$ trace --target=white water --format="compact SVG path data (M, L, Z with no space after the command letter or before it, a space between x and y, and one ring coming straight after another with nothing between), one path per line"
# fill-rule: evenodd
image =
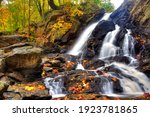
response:
M78 63L76 69L77 70L85 70L82 64L80 63Z
M123 52L124 56L129 56L134 57L135 52L134 51L134 39L131 35L131 34L130 30L127 30L128 33L125 34L123 45Z
M130 64L128 65L123 64L115 62L110 64L104 67L112 66L116 71L117 72L108 72L109 75L116 78L120 81L120 84L124 91L120 94L114 94L113 87L113 82L109 80L109 77L105 77L101 78L102 77L97 74L96 75L97 78L99 76L102 80L101 86L102 90L101 94L103 95L122 97L138 96L143 94L144 93L149 93L150 91L150 81L146 75L140 72L134 68L137 61L134 57L135 57L134 46L134 38L130 35L130 31L128 30L127 29L128 33L124 35L126 36L124 38L122 47L119 47L115 46L116 37L119 31L120 31L120 27L116 24L116 29L113 31L108 33L105 38L102 46L100 51L100 55L99 58L102 59L109 57L118 55L121 56L126 56L130 58L131 60ZM83 49L86 45L86 43L91 35L93 31L100 21L105 19L106 20L109 18L110 14L107 14L99 21L90 25L90 26L85 29L73 47L68 53L69 54L77 56L81 53L83 53ZM65 92L63 90L63 81L59 79L59 81L57 77L55 78L47 78L45 81L46 86L49 90L49 94L53 96L54 97L52 98L65 96ZM83 56L81 56L76 69L81 70L85 70L81 63L82 57ZM99 69L103 71L104 68Z
M64 84L62 78L61 77L63 76L58 76L54 78L46 78L44 81L44 83L47 89L48 88L49 89L49 93L52 97L53 98L64 97L66 95L64 91Z
M112 75L111 73L111 75L118 78L120 81L124 91L123 93L126 94L136 94L149 93L150 91L150 81L146 75L140 72L132 67L127 66L127 65L115 62L111 64L112 65L109 65L114 67L114 69L119 70L119 74L121 77L116 76L118 75L116 75L114 76L114 74Z
M118 46L117 48L114 44L115 39L116 41L116 36L120 30L120 28L117 24L115 27L116 29L113 31L108 33L105 38L102 46L100 51L100 55L99 58L102 59L107 57L116 56L118 48Z
M87 41L91 35L93 31L100 21L105 20L107 20L111 14L112 13L107 13L109 14L105 14L103 18L99 21L97 22L92 24L85 29L81 35L77 40L77 41L73 47L68 53L68 54L77 56L78 55L80 54L85 46Z

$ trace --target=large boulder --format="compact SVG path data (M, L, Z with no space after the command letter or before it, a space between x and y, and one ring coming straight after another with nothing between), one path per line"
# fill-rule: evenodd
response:
M102 21L97 25L95 29L92 33L92 36L98 39L102 39L108 32L115 30L115 25L112 21L108 21L104 20Z
M113 21L120 26L126 28L131 29L135 36L136 35L141 35L149 38L150 36L150 11L149 13L150 7L150 1L148 0L142 1L144 0L125 0L123 4L115 11L110 15L112 16L110 16Z
M22 74L24 78L24 80L22 79L24 81L29 81L39 77L40 79L41 69L41 64L40 66L41 60L42 48L34 46L34 44L24 43L19 43L21 44L17 44L3 48L0 49L3 50L3 54L1 56L0 54L1 61L2 67L1 65L1 70L3 70L3 72L15 73L18 72ZM14 76L18 76L19 75L12 75ZM4 69L5 66L5 71ZM16 72L14 72L15 70Z

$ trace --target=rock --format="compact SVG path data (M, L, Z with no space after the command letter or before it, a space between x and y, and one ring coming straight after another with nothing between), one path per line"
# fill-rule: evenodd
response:
M139 36L137 35L141 35L148 38L150 37L150 17L149 19L150 13L148 12L150 9L150 4L149 0L145 0L143 3L143 0L125 0L123 4L115 11L110 15L112 16L110 16L114 23L115 23L124 28L131 29L134 35Z
M5 47L18 43L22 42L26 42L27 40L27 38L19 35L4 35L0 36L0 48Z
M141 53L144 49L144 45L140 44L142 43L136 42L134 46L135 50L135 55L137 55Z
M4 76L5 74L4 73L0 73L0 78Z
M9 87L7 91L4 95L6 99L14 100L15 99L19 99L17 98L27 100L33 99L31 100L36 99L51 99L51 97L48 93L48 91L45 87L43 83L40 81L36 82L28 83L22 84L24 83L18 84L17 84L10 86Z
M116 36L116 42L114 42L116 46L121 47L122 47L125 35L127 32L128 31L124 28L120 28L120 30Z
M104 89L103 88L104 84L108 81L114 83L112 84L117 86L114 87L114 91L117 93L122 93L122 91L123 91L121 86L120 85L119 81L117 82L118 81L113 81L112 78L114 77L103 75L108 73L105 73L98 76L98 72L97 74L96 71L87 71L75 70L77 71L73 71L67 72L65 81L65 87L68 92L67 94L82 94L86 93L95 94L104 93ZM105 80L106 79L108 80Z
M90 21L89 24L95 22L97 22L104 16L105 12L105 8L104 10L103 8L99 10Z
M36 46L29 43L19 43L21 44L17 44L13 45L3 48L0 49L3 50L3 54L1 55L0 56L2 58L0 63L3 64L2 71L4 68L4 64L6 68L5 68L7 72L12 73L13 77L17 80L25 81L34 81L32 80L36 78L41 76L37 75L42 72L41 65L41 60L42 48ZM22 74L21 75L17 75L16 73L18 72ZM5 60L5 65L4 63ZM24 80L23 79L24 76Z
M130 18L129 20L130 14L130 12L135 3L135 1L131 0L125 0L123 4L115 11L112 13L110 17L113 21L115 23L124 28L127 28L127 25L129 26L128 28L131 28L129 29L136 27L131 23L130 22ZM129 25L128 24L129 22L131 24Z
M7 90L8 86L9 85L5 83L0 81L0 99L4 98L3 97L3 92Z
M5 65L5 59L4 58L0 58L0 72L4 72L6 66Z
M13 73L8 73L8 75L6 76L10 77L16 81L22 82L23 80L24 82L24 78L21 73L17 72L11 72Z
M105 62L111 63L114 62L118 62L126 64L129 64L131 60L130 59L129 57L125 56L113 56L115 57L110 57L105 59Z
M87 2L79 5L72 6L72 4L63 5L61 6L61 10L54 10L50 12L47 13L46 18L46 24L45 22L45 18L42 24L40 22L37 27L36 29L35 27L36 33L36 35L39 36L39 34L43 36L44 34L44 37L43 37L45 41L43 43L40 41L41 43L39 44L43 45L44 51L44 53L48 54L49 53L66 53L68 49L70 49L83 30L89 23L100 19L104 14L104 9L99 9L98 5L94 4L90 2ZM74 9L75 10L79 12L77 13L72 12L72 10ZM66 8L68 13L66 15ZM71 8L73 7L73 9Z
M4 92L3 95L4 99L7 100L22 100L22 98L19 92L13 92L9 91L11 92Z
M87 48L84 50L86 54L85 58L87 59L89 57L91 59L95 58L94 57L95 55L95 57L99 56L99 51L102 45L103 41L103 40L108 32L115 30L115 24L111 21L106 21L104 20L100 22L96 27L92 33L92 34L87 43Z
M62 72L71 71L69 70L74 70L76 68L77 62L77 57L71 55L63 54L50 54L46 57L44 57L42 62L43 66L43 71L44 75L42 76L46 77L50 77L51 75L51 78L54 74L54 76L60 74Z
M33 68L37 67L37 64L40 63L40 55L42 51L42 50L43 49L30 46L25 47L17 48L16 48L12 50L12 54L8 55L10 56L5 59L6 60L6 64L10 67L16 69L21 69L25 68L30 69L28 68Z
M101 39L99 40L103 39L104 36L109 32L115 30L115 24L111 21L106 21L104 20L100 22L96 27L92 34L92 36L96 38L97 39Z
M82 57L84 59L89 59L89 60L94 58L95 54L94 50L93 50L89 48L87 48L83 54Z
M85 69L90 70L95 70L99 68L104 66L105 64L105 62L101 60L93 59L95 60L83 60L82 63Z
M16 82L20 82L19 81L12 77L8 77L5 73L0 79L0 81L5 83L9 85L12 85L16 83Z
M131 14L131 18L134 24L141 29L141 32L138 33L143 33L145 36L150 37L150 11L149 13L150 9L150 1L148 0L142 1L144 0L139 0L133 7L131 11L130 12Z
M140 61L140 66L139 67L140 71L144 72L150 79L150 43L146 43L148 44L145 44L145 48L143 52L141 53L141 57L139 61Z

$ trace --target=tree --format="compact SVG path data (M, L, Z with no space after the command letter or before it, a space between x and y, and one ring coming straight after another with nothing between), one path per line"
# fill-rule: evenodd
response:
M50 7L54 10L58 10L59 9L57 5L56 7L54 0L48 0L48 3Z

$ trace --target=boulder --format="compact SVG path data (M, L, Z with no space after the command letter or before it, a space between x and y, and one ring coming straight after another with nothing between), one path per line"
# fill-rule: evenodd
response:
M106 21L104 20L102 21L97 25L95 29L92 33L92 36L96 38L97 39L103 39L104 36L109 32L115 30L115 24L111 21Z
M0 81L0 99L4 98L3 97L4 90L5 91L6 91L8 87L8 84L5 83Z
M1 69L3 70L5 65L5 72L11 73L11 75L9 74L11 77L15 77L15 79L21 81L29 81L34 79L38 77L40 77L41 71L41 55L43 51L43 49L34 45L25 43L22 43L18 44L10 46L3 48L0 49L3 50L3 54L1 55L0 56L2 58L1 60L1 64L4 66ZM22 76L22 77L21 76L19 80L19 76L15 73L19 72ZM24 76L24 80L23 79L23 78Z
M11 86L9 86L9 87L5 93L4 94L4 98L8 100L33 100L44 99L42 100L46 99L49 99L50 101L51 97L48 93L48 90L47 90L42 82L43 81L36 81L38 82L27 83L15 84Z
M85 69L90 70L95 70L99 68L104 66L105 64L105 62L101 60L97 59L93 59L95 60L82 60L82 63Z
M46 56L42 59L43 69L43 77L51 77L58 76L56 75L63 73L61 72L66 72L71 70L75 70L75 69L77 65L78 58L74 56L65 54L48 54L50 55Z
M110 17L113 21L115 23L124 28L127 28L132 30L133 34L137 36L137 35L141 35L148 38L150 37L150 12L149 14L150 6L149 8L150 4L150 1L148 0L142 1L144 0L125 0L124 2L117 10L112 13Z

